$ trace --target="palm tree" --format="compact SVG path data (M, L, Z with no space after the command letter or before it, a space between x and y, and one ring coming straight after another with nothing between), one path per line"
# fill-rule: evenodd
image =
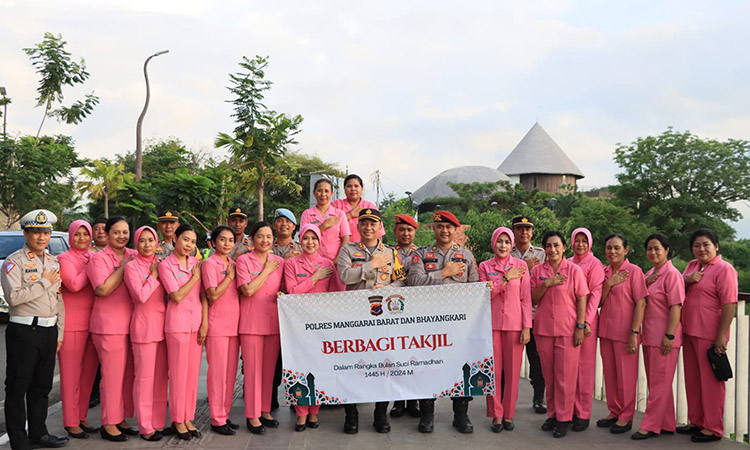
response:
M103 158L102 159L93 161L93 167L85 167L81 169L81 175L87 177L90 181L81 181L77 183L77 189L82 194L88 194L91 199L95 201L104 198L104 216L109 217L109 200L114 197L117 191L120 190L124 182L133 178L133 174L125 172L125 168L123 163L116 164L110 163L107 159Z

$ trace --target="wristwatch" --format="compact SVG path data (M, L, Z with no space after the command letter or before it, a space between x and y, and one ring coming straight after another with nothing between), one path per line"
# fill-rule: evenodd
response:
M502 280L507 283L510 281L507 277L508 276L503 275Z
M670 340L674 340L676 335L667 333L666 332L665 337Z
M640 333L638 330L632 329L630 331L631 334L636 334L636 335Z
M576 328L579 329L584 330L586 327L585 323L577 323Z

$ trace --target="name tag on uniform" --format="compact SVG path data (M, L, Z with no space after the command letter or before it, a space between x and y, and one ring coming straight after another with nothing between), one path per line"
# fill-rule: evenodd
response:
M178 273L176 276L176 278L180 278L186 276L186 274L184 273Z
M544 277L540 276L539 279L541 280L545 280L549 277Z
M257 272L255 271L251 271L250 273L253 275L258 275L262 272L258 271Z
M298 277L308 277L309 275L305 273L299 273L295 275Z
M497 276L500 274L497 272L488 272L488 275L493 276Z

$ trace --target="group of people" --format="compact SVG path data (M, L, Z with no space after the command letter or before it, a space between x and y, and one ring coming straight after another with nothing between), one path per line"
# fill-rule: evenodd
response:
M202 434L194 425L202 347L206 348L208 367L207 387L212 431L227 436L240 427L229 419L240 355L243 367L246 428L257 435L280 425L271 413L279 373L280 343L277 300L280 295L484 281L491 287L492 337L499 393L486 399L493 432L513 429L524 345L530 362L535 411L548 414L541 428L557 437L588 428L591 416L597 336L600 340L609 414L596 423L618 434L631 430L634 413L639 348L643 348L649 387L647 412L633 439L645 439L662 433L685 432L701 443L722 437L724 383L715 379L705 352L724 353L737 299L737 273L718 253L719 241L712 230L697 230L689 242L696 258L681 275L671 264L669 239L659 233L649 236L644 245L652 268L645 274L626 259L630 249L626 237L615 233L604 240L606 267L593 255L594 242L588 229L577 228L569 239L574 255L566 260L567 240L559 231L544 234L541 249L531 245L534 225L530 217L518 217L507 227L496 228L490 243L495 257L478 265L470 250L454 241L461 222L448 210L433 213L434 243L417 249L413 242L419 223L410 215L395 215L395 246L385 245L383 217L373 204L362 198L362 178L350 174L345 180L346 199L331 201L334 186L324 178L314 185L315 205L301 214L297 242L293 238L299 222L290 210L277 209L272 223L257 222L248 229L247 212L239 207L230 208L227 221L210 232L211 252L198 252L196 231L170 209L159 214L157 228L142 226L134 231L132 248L129 222L118 216L93 226L79 219L69 226L70 250L57 258L45 251L55 217L46 210L34 210L21 219L27 245L6 259L0 278L11 311L7 334L6 422L12 449L65 446L69 438L49 435L44 421L57 352L60 365L63 422L69 437L84 439L97 431L105 440L124 441L131 435L154 442L169 434L187 440ZM676 427L671 385L681 345L684 351L690 425ZM396 401L390 416L419 416L419 432L433 432L434 398ZM101 428L87 421L89 395L99 363L101 367ZM461 434L474 431L468 415L470 397L453 398L454 426ZM296 406L296 432L318 427L320 405ZM375 405L373 427L380 433L390 432L386 401ZM344 433L358 433L359 423L357 405L345 405ZM135 415L138 428L132 428L125 419Z

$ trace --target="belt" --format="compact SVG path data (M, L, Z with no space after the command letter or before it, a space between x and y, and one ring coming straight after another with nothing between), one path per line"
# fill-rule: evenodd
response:
M31 326L52 327L56 325L57 321L57 316L49 317L40 317L18 316L9 316L9 322L19 324Z

